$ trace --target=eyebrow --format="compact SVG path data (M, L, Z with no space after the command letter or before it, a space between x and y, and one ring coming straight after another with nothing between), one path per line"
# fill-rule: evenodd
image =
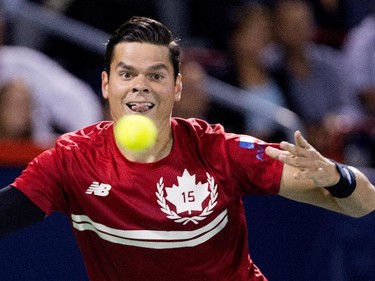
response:
M168 71L168 70L167 66L163 63L159 63L161 64L157 64L150 67L149 69L155 71L161 70L165 70Z
M116 69L125 69L134 70L135 68L123 62L119 62L116 67Z
M158 63L160 64L156 64L149 67L148 70L155 71L161 70L165 70L168 71L168 67L163 63ZM116 67L116 69L117 69L121 68L119 69L135 70L136 68L123 62L119 62Z

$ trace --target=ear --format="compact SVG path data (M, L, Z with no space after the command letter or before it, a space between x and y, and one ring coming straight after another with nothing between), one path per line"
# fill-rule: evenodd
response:
M109 76L107 72L105 71L103 71L101 75L102 83L102 95L104 99L108 99L108 90Z
M182 75L179 73L176 79L175 88L175 101L179 101L181 99L182 87Z

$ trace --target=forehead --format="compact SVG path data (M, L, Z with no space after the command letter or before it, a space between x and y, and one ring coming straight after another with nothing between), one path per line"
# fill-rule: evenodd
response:
M120 64L124 64L129 65L136 68L141 68L148 67L152 66L156 64L163 64L169 69L174 69L170 60L169 51L168 47L164 46L147 43L129 42L123 42L116 45L114 49L113 56L111 64L111 68L116 67Z

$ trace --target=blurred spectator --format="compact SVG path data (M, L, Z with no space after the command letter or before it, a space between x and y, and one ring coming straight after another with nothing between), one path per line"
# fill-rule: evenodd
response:
M199 118L206 119L207 121L207 116L209 105L210 100L207 93L205 92L204 85L205 79L207 74L201 65L193 61L185 62L181 65L181 72L183 79L183 87L181 100L174 105L173 115L176 116L186 118L194 117Z
M347 74L343 69L343 57L339 51L329 47L313 43L314 23L312 8L307 1L284 0L277 3L274 8L274 23L276 44L268 53L268 63L286 98L290 109L298 114L305 124L306 135L312 145L330 157L342 161L342 148L341 140L342 130L350 130L350 126L355 122L358 115L357 103L347 80Z
M32 121L32 107L33 109L32 99L27 85L21 80L13 80L0 86L0 165L16 166L25 165L37 155L41 153L44 149L35 144L32 139L33 126Z
M315 41L338 49L341 48L342 42L345 37L348 28L347 25L346 5L346 1L342 0L312 0L312 5L314 12L316 23L316 30L314 38Z
M233 15L231 35L228 41L227 53L230 61L227 69L218 74L219 78L245 91L245 96L243 101L244 105L254 103L255 98L264 99L280 106L286 106L286 101L281 91L266 68L263 60L266 47L271 43L272 31L272 23L269 9L264 5L253 3L248 3L238 7ZM281 126L272 120L259 115L250 110L243 111L245 125L244 132L270 142L276 142L285 139Z
M102 107L97 97L93 91L88 85L71 74L64 69L57 63L38 51L24 47L0 45L0 85L6 88L5 92L10 90L14 92L19 90L18 96L28 92L30 95L32 102L27 104L32 106L31 111L32 121L31 139L38 145L45 148L50 147L58 135L65 132L77 130L82 127L102 119ZM19 110L19 102L25 102L21 99L8 105L17 106L16 108L7 108L8 112ZM6 34L5 30L1 30L0 34ZM22 84L18 83L22 80Z
M343 49L347 62L347 67L352 72L350 77L356 92L361 98L361 100L366 110L375 114L375 11L368 16L357 26L351 30L346 39Z
M368 166L375 167L375 8L374 6L371 14L366 17L355 27L349 32L343 46L343 51L345 55L347 65L347 69L351 71L350 80L354 88L355 93L358 95L361 102L362 108L366 115L366 118L362 124L356 127L356 130L349 135L347 141L347 150L346 148L347 160L352 164L356 164L359 166ZM373 4L375 7L375 0Z
M183 87L181 100L174 105L173 115L186 118L193 117L199 117L211 123L221 123L228 132L243 132L244 128L243 115L229 105L219 102L212 98L209 93L211 86L208 80L209 77L206 68L222 66L223 58L221 53L219 54L212 50L198 48L198 49L193 48L191 49L183 49L183 62L181 66L181 70L183 82Z
M134 15L150 17L158 19L154 1L144 0L108 0L104 1L100 0L75 0L63 1L63 6L55 5L59 1L43 0L44 4L51 8L56 9L67 17L75 19L106 32L111 33L122 23ZM41 48L42 52L56 60L65 68L79 78L87 82L93 88L97 95L101 97L101 91L100 76L104 66L102 63L104 54L93 53L78 45L68 42L62 38L51 35ZM105 102L101 98L100 101Z
M22 80L14 80L0 86L0 139L30 139L33 130L32 119L32 101L28 87Z
M224 104L216 100L210 96L210 84L208 81L208 73L207 69L218 68L223 69L224 58L221 52L217 53L215 51L207 49L182 49L183 61L181 65L181 71L183 82L183 87L181 100L174 105L173 116L186 118L195 117L201 118L212 123L219 123L223 124L227 131L236 132L246 132L244 115L239 111L235 109L229 104ZM223 94L231 94L235 95L237 93L223 92ZM250 97L248 102L252 102Z
M8 83L16 79L22 79L30 91L33 102L32 116L33 118L33 129L32 136L36 143L42 146L50 146L58 134L69 131L77 130L83 126L96 122L102 119L102 111L100 103L92 89L82 81L76 78L46 56L34 50L23 47L9 46L0 46L0 84Z

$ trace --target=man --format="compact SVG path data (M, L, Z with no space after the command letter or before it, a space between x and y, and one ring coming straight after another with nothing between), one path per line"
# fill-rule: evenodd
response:
M332 162L322 156L296 131L296 145L284 142L273 147L250 136L226 134L220 125L209 125L203 120L171 118L172 107L181 97L182 77L179 71L179 47L166 27L151 19L135 17L120 27L108 41L106 55L106 69L102 74L103 97L109 101L111 115L115 123L126 114L142 114L152 118L160 132L155 146L142 153L132 152L117 145L113 135L113 122L106 121L60 137L54 148L38 156L16 180L0 194L1 205L0 218L1 232L5 234L40 220L54 211L64 212L70 219L91 280L237 280L267 280L248 256L246 223L241 196L248 193L276 194L354 216L362 216L374 210L375 190L365 176L356 169ZM13 214L10 220L4 213Z

